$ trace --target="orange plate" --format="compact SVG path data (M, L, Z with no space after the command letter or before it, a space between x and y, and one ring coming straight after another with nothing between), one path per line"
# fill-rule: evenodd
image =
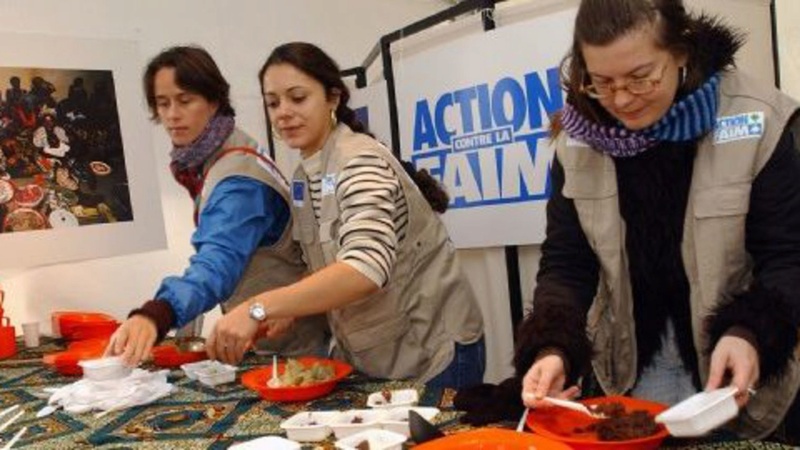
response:
M569 450L570 447L560 442L540 436L503 429L485 428L454 434L416 446L414 450L528 450L532 448L539 450Z
M205 350L201 351L181 351L177 346L168 344L155 347L151 350L153 357L153 363L157 366L165 368L176 368L182 365L207 359L209 358Z
M271 388L266 385L272 376L272 365L248 371L242 375L241 381L244 386L259 393L262 398L266 400L280 402L303 401L321 397L331 392L334 388L338 381L348 376L352 371L352 366L342 361L308 356L296 359L307 368L317 362L324 364L332 365L334 369L334 377L330 380L305 386ZM280 362L277 367L280 375L285 369L285 362Z
M69 345L67 351L45 354L43 357L43 363L52 366L55 370L63 375L82 375L82 368L78 365L78 361L98 358L102 356L108 343L108 339L92 339L88 340L75 342Z
M604 450L608 449L623 450L646 450L658 448L661 442L669 435L663 425L658 425L658 431L653 435L643 438L621 441L600 441L595 432L575 432L576 428L584 428L597 420L582 413L559 407L531 409L527 419L527 425L536 433L545 437L563 442L577 450ZM584 400L580 402L587 405L594 405L610 403L622 403L627 413L637 410L645 410L654 416L667 409L666 405L641 399L619 396L609 396Z

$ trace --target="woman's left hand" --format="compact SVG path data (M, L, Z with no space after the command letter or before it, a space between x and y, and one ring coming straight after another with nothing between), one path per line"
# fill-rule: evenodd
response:
M259 328L260 323L250 317L249 308L251 302L243 302L223 316L217 321L206 345L207 353L212 360L219 360L225 363L235 365L241 361L245 352L250 348Z
M711 356L708 382L706 386L706 392L720 387L728 371L732 374L731 384L737 388L736 400L739 407L744 407L749 400L753 389L759 378L759 357L756 348L745 339L735 336L723 336L717 343Z

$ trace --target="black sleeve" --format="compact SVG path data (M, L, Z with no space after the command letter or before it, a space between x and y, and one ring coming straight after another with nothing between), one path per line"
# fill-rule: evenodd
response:
M800 112L796 112L783 133L779 142L770 159L755 179L752 187L749 210L746 223L746 248L754 263L754 283L748 291L734 295L732 301L717 309L710 322L710 332L712 347L731 327L740 326L750 330L755 337L759 353L761 378L767 382L780 376L785 369L798 341L797 329L800 324Z
M556 157L551 170L551 196L547 205L547 217L546 238L542 246L542 253L534 296L533 309L528 313L518 329L514 363L517 375L522 377L531 366L539 353L547 349L556 349L566 356L569 380L573 381L588 370L592 352L592 347L586 334L586 314L596 294L599 276L599 263L581 227L573 201L563 196L564 172Z

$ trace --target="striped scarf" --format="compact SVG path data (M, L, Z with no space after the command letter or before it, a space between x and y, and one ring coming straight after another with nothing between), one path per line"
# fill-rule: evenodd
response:
M569 102L563 107L561 118L562 126L571 138L585 142L593 148L613 157L628 157L637 155L663 141L674 142L690 141L698 138L714 128L716 117L720 76L715 74L695 91L674 103L664 116L656 123L642 130L629 130L620 124L613 126L600 125L584 117Z

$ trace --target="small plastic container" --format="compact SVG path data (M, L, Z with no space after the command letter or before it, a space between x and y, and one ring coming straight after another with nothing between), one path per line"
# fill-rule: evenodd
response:
M78 365L83 369L83 378L95 381L103 381L120 379L129 376L133 367L126 366L120 356L103 358L79 361Z
M214 361L206 367L195 370L195 374L199 382L211 387L228 383L234 382L236 378L236 367Z
M727 387L708 392L702 392L694 395L663 412L655 417L655 422L664 424L670 434L676 437L691 437L703 435L732 419L737 415L739 410L734 397L737 391L736 387Z
M206 360L192 363L187 363L180 366L180 367L184 372L187 378L191 380L198 380L197 372L201 370L205 369L213 365L216 361Z
M301 450L301 445L296 442L279 437L273 436L266 436L249 441L237 444L230 447L231 450L260 450L264 449L275 450Z
M390 431L410 437L409 418L409 411L413 410L429 422L440 412L438 408L432 407L398 407L384 410L386 414L380 423L382 429Z
M353 434L369 429L381 429L380 423L386 416L385 411L381 410L349 410L341 413L332 421L330 425L337 439L342 439Z
M374 408L391 408L403 406L409 406L416 405L419 399L419 393L414 389L406 389L402 390L396 390L375 392L369 395L367 399L367 406ZM387 401L387 396L389 397Z
M335 411L322 411L320 412L300 412L291 417L280 424L280 428L286 431L288 438L294 441L305 442L317 442L326 439L332 432L330 425L340 413Z
M385 430L375 429L370 429L349 436L343 439L338 440L335 444L336 448L342 450L357 450L359 445L366 441L370 450L402 450L402 444L408 439L404 435Z

